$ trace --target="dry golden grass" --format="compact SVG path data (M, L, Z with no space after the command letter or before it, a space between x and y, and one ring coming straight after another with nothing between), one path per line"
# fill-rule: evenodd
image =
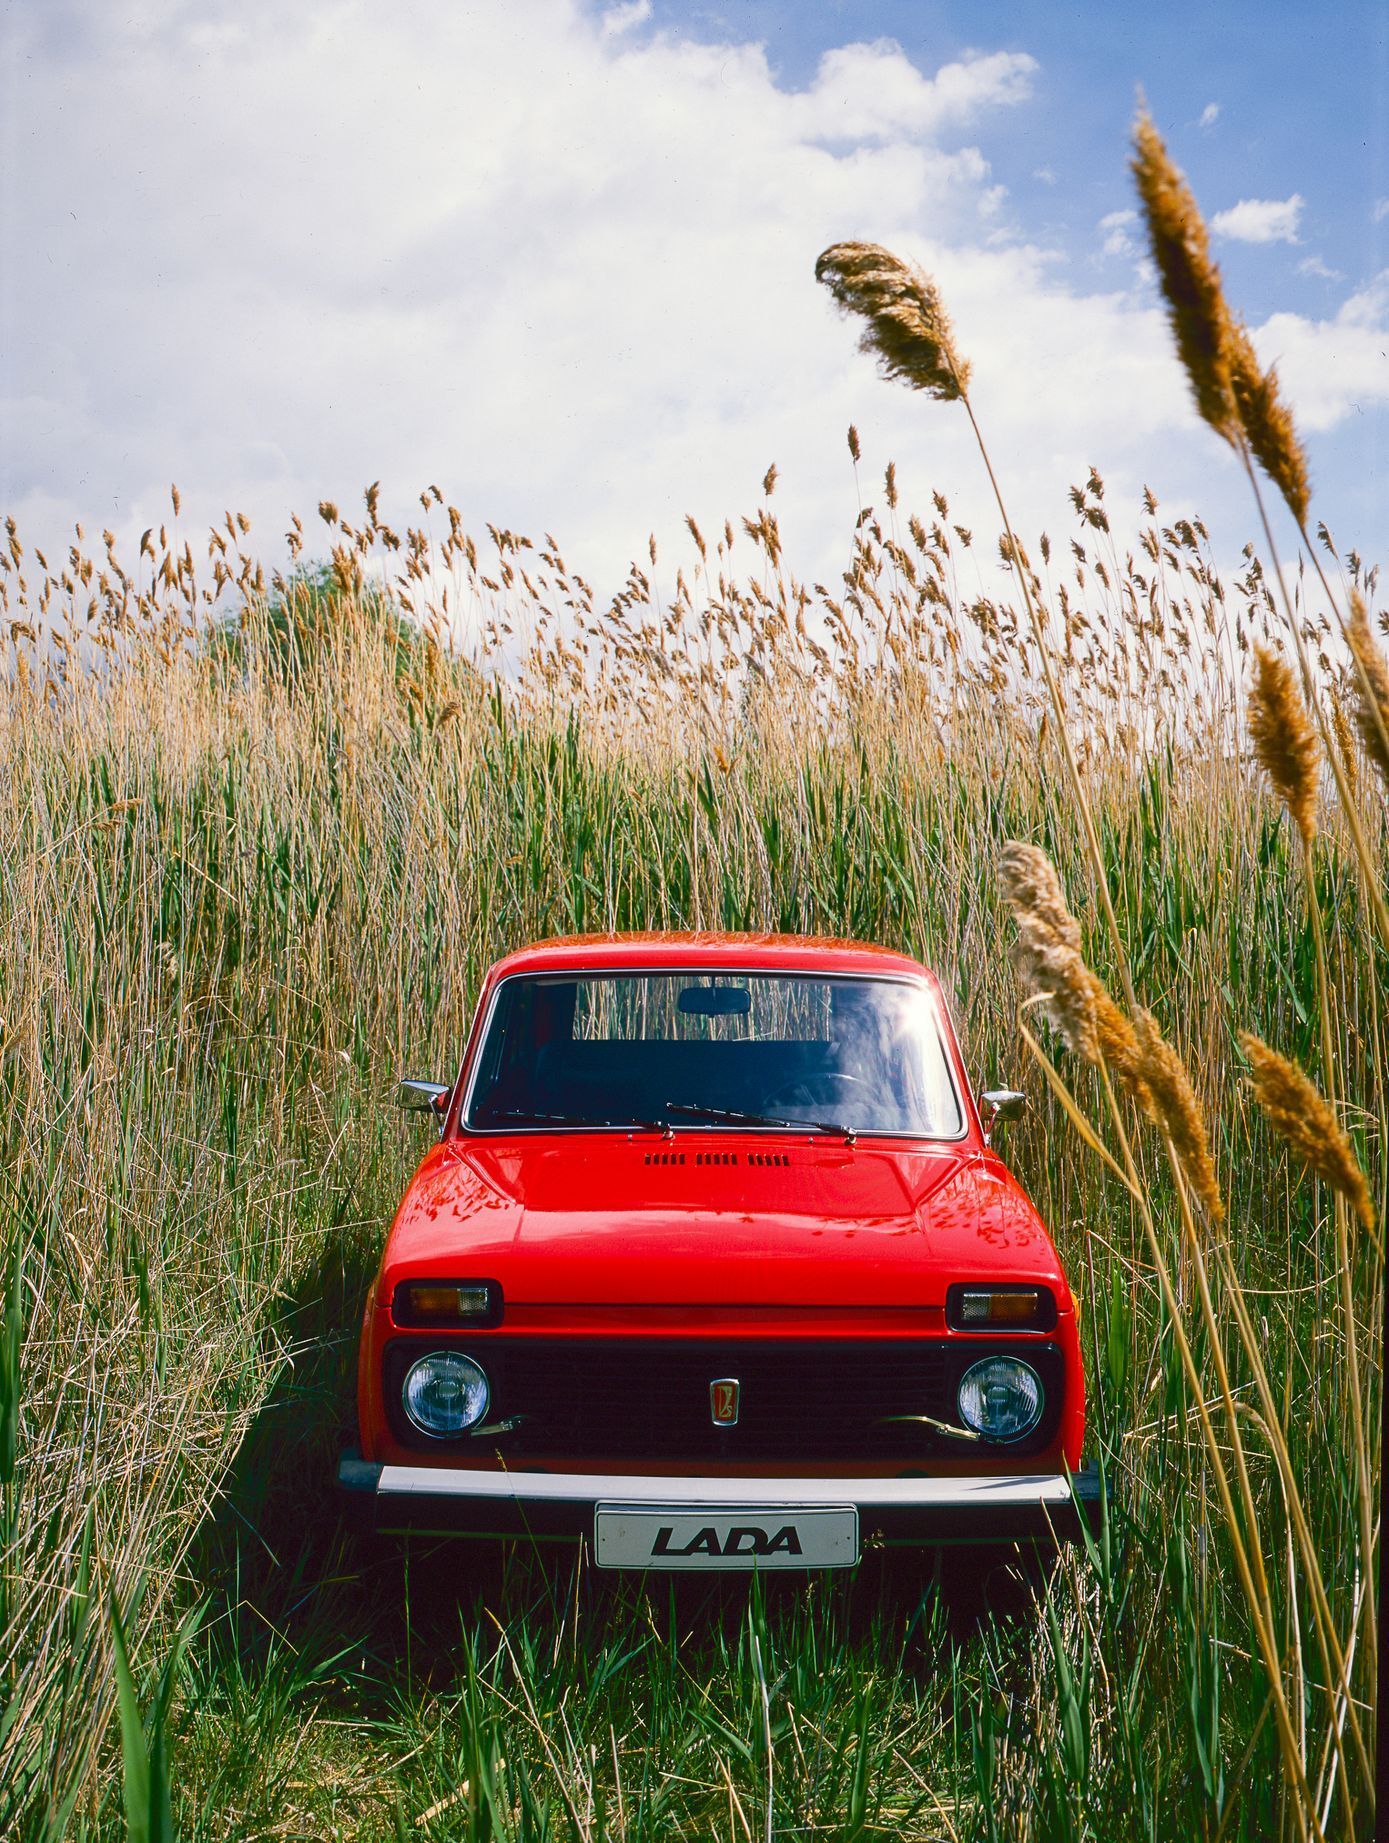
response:
M1115 554L1097 478L1080 486L1068 577L1042 576L1046 635L1136 985L1155 994L1162 1035L1112 997L1093 963L1113 965L1030 618L961 588L966 543L942 498L921 516L869 513L854 534L841 594L800 584L780 560L769 509L693 549L661 596L645 562L602 608L554 546L496 530L479 546L457 520L399 535L333 514L328 575L275 581L232 517L208 537L213 577L203 589L186 539L153 532L141 575L107 550L31 579L17 536L5 577L14 647L0 721L6 879L0 897L10 1247L23 1250L21 1467L4 1646L18 1716L6 1739L6 1783L92 1786L110 1681L102 1620L68 1625L67 1592L91 1515L99 1577L126 1599L140 1580L147 1646L185 1599L186 1558L296 1341L285 1311L359 1216L378 1225L407 1167L376 1112L393 1075L460 1043L480 966L520 938L561 928L658 924L811 928L897 940L942 965L981 1070L1007 1055L1020 990L1067 994L1055 1018L1082 1059L1066 1096L1110 1163L1068 1149L1061 1101L1013 1143L1016 1163L1043 1196L1093 1324L1118 1273L1131 1315L1114 1321L1130 1382L1090 1348L1097 1429L1132 1502L1166 1506L1192 1476L1234 1519L1206 1588L1247 1655L1297 1612L1311 1657L1287 1661L1289 1706L1307 1692L1346 1752L1307 1740L1307 1798L1364 1813L1369 1655L1354 1568L1356 1514L1298 1497L1309 1464L1356 1475L1339 1318L1317 1330L1322 1368L1295 1416L1284 1399L1312 1323L1298 1302L1336 1296L1337 1250L1238 1107L1237 1028L1320 1058L1318 955L1287 946L1306 852L1287 853L1241 732L1241 648L1272 631L1261 583L1222 584L1196 526L1149 526L1140 559ZM1323 961L1343 1071L1381 1198L1385 1047L1369 938L1352 905L1328 917ZM1140 1137L1153 1118L1223 1237L1199 1257ZM1224 1684L1224 1767L1232 1778L1268 1691L1253 1662ZM1188 1685L1159 1672L1148 1714L1162 1758L1186 1757ZM208 1773L233 1743L217 1702L194 1705L187 1743ZM1107 1755L1085 1795L1099 1811L1121 1770L1120 1705L1095 1705ZM1318 788L1318 849L1340 866L1356 859L1340 807ZM1029 961L1021 989L1001 951L1000 890L1015 897ZM1275 1751L1237 1804L1262 1823L1274 1785L1299 1798ZM25 636L89 580L99 606L45 642ZM1377 1423L1379 1350L1364 1341L1364 1445ZM1127 1616L1090 1633L1117 1671L1135 1630ZM1349 1254L1361 1314L1378 1268L1369 1237ZM219 637L194 641L211 595L241 612ZM380 1739L369 1723L341 1760L351 1785ZM1106 1072L1136 1109L1096 1124ZM1137 1596L1157 1617L1167 1589L1135 1561ZM1277 1285L1289 1287L1270 1349L1259 1322ZM1277 1528L1292 1532L1295 1585L1278 1568ZM478 643L460 652L448 627L467 608ZM1163 1364L1191 1365L1173 1412ZM882 1712L886 1760L909 1714ZM1057 1691L1051 1665L1037 1665L1038 1712ZM267 1761L312 1744L278 1729ZM957 1797L942 1758L929 1771L939 1796ZM1198 1811L1165 1775L1165 1809ZM1251 1450L1236 1464L1222 1404ZM1383 863L1383 817L1362 816ZM311 1436L326 1468L332 1423ZM1268 1434L1242 1412L1249 1389Z

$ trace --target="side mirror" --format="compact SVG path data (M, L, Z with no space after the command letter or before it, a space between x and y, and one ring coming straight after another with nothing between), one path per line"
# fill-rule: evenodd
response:
M400 1081L397 1090L397 1103L404 1111L429 1113L438 1125L442 1126L452 1088L450 1084L411 1078Z
M990 1145L994 1128L999 1122L1020 1116L1026 1106L1026 1097L1021 1092L1008 1089L981 1091L978 1101L985 1143Z

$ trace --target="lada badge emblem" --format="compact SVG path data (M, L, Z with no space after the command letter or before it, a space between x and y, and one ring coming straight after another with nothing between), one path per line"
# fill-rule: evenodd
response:
M712 1380L709 1386L711 1420L717 1426L732 1426L738 1423L740 1400L740 1384L736 1377Z

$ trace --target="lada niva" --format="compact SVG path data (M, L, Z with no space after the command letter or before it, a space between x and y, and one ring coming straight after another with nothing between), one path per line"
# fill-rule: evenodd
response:
M1067 1534L1097 1491L1080 1467L1085 1402L1075 1309L1056 1251L1037 1213L990 1143L992 1125L1021 1104L1009 1090L973 1095L937 978L908 956L864 944L778 936L669 934L568 938L527 947L488 971L457 1080L404 1086L440 1127L397 1212L366 1307L359 1356L359 1449L342 1457L340 1484L367 1502L376 1527L587 1540L599 1568L717 1570L849 1567L868 1541L923 1543Z

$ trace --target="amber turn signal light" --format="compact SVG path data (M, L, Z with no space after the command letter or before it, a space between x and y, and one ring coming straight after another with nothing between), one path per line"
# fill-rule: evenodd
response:
M954 1328L964 1330L1051 1330L1056 1322L1056 1307L1050 1291L1040 1287L955 1285L950 1288L947 1298L947 1322Z
M493 1281L403 1281L396 1289L393 1302L393 1315L398 1323L405 1325L486 1325L498 1323L502 1315L502 1289Z

